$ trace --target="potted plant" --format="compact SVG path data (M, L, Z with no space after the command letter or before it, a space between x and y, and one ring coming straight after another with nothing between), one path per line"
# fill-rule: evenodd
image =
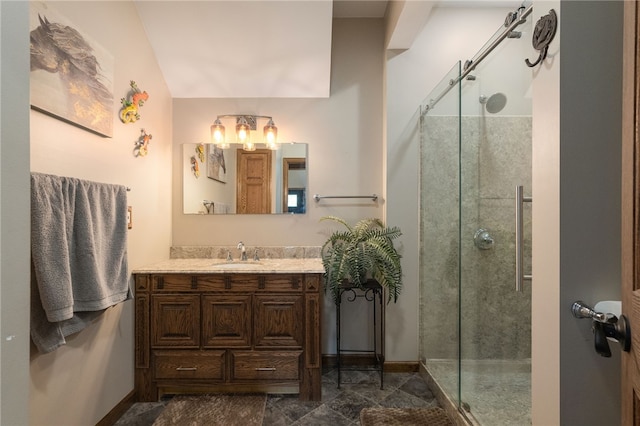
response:
M321 220L331 220L346 226L346 231L334 231L322 247L322 259L325 270L325 277L328 289L332 291L335 302L340 296L340 286L346 281L361 288L370 279L374 279L384 288L388 291L388 303L392 300L396 302L402 287L402 280L401 257L393 245L393 240L403 234L398 227L386 227L380 219L374 218L368 218L358 221L354 226L350 226L345 220L334 216L324 216Z

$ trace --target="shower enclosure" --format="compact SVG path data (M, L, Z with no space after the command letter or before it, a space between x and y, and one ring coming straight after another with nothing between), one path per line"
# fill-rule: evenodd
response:
M420 202L421 253L420 258L420 359L428 373L453 406L475 425L530 425L531 283L528 279L516 292L516 260L525 260L518 265L519 273L525 275L531 272L531 203L524 202L518 209L522 214L521 232L516 232L516 187L520 186L527 202L531 193L531 90L532 70L523 61L532 54L531 41L532 26L529 7L518 10L512 24L508 19L470 62L456 64L426 98L420 108L421 179ZM524 254L517 257L516 249Z

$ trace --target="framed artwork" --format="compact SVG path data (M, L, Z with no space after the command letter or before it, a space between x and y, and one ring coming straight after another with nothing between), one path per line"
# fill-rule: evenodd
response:
M113 87L114 63L113 56L88 36L77 29L48 4L39 2L30 2L30 63L31 107L34 109L103 136L113 137L114 110Z
M226 168L224 156L224 150L213 144L207 144L207 177L226 184L227 179L226 176Z

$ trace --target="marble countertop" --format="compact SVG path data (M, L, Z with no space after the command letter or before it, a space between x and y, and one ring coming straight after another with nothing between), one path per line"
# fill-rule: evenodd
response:
M293 259L289 258L279 259L262 259L258 261L240 261L236 260L229 262L224 259L194 258L192 259L171 259L137 268L132 271L133 274L147 273L324 273L324 269L321 258L315 258Z

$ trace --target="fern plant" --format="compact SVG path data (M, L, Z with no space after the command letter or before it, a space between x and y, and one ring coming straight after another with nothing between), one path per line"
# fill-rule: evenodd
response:
M335 231L322 246L322 260L325 271L325 278L328 288L332 293L336 303L340 294L340 286L345 281L360 287L370 279L375 279L382 287L387 289L388 297L387 304L392 300L396 302L402 288L402 278L401 257L393 245L393 240L403 235L398 227L386 227L380 219L374 218L368 218L358 221L354 226L350 226L345 220L334 216L324 216L321 220L331 220L342 224L347 229L343 231Z

